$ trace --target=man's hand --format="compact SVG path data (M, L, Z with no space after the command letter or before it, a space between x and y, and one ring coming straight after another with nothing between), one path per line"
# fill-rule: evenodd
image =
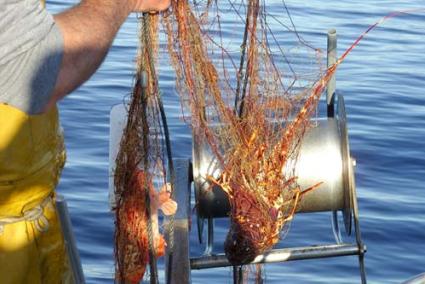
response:
M171 0L132 0L133 4L132 12L157 12L166 10L170 5L171 4Z
M55 16L55 20L62 33L64 41L64 50L62 62L53 93L52 98L46 107L45 111L52 107L59 100L77 88L87 80L98 68L102 62L119 28L131 12L149 12L162 11L168 8L170 4L170 0L83 0L80 4L66 11Z

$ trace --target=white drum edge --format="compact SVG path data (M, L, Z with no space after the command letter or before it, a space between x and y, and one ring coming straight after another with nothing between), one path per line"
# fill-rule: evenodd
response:
M119 149L120 142L123 134L123 131L126 125L127 121L128 113L125 104L119 104L112 107L110 113L110 127L109 150L109 169L108 173L109 179L109 192L108 197L109 201L109 205L111 209L115 207L115 196L114 175L116 163L115 162Z

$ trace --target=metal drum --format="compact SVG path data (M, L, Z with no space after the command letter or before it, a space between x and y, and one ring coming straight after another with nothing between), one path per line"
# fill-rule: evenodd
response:
M292 171L295 162L295 176L297 176L297 182L302 188L307 188L322 181L322 184L318 188L306 194L302 199L298 207L298 212L336 211L341 210L349 214L351 210L350 186L352 187L352 164L349 153L345 121L345 110L338 106L338 117L320 119L313 121L313 126L306 133L301 146L298 161L289 161L287 169ZM198 214L200 218L215 218L229 216L229 204L226 194L217 186L213 186L206 180L207 176L219 177L221 170L216 159L211 152L208 143L198 143L195 137L193 145L193 174Z

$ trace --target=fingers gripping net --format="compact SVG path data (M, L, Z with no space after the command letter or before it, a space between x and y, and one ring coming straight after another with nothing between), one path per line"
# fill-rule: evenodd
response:
M307 44L299 37L288 14L285 20L280 15L287 12L286 7L279 2L254 0L228 2L224 5L213 1L192 3L182 0L173 0L172 13L164 21L168 36L169 51L177 76L177 85L184 104L191 112L190 120L196 140L207 142L224 170L219 178L207 177L211 182L219 185L228 195L231 207L231 227L225 242L226 255L232 263L248 262L278 242L280 233L287 222L292 219L303 190L297 185L293 170L301 140L315 111L324 83L320 78L320 52ZM234 21L222 23L224 17ZM229 29L238 31L229 36Z

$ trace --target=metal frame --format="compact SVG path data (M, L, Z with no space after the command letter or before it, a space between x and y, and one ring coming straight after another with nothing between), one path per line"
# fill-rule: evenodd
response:
M170 234L173 234L174 242L173 247L167 246L166 251L166 279L168 284L176 284L191 283L190 266L190 255L189 236L191 221L191 208L190 204L191 194L191 181L190 177L191 167L190 163L188 159L174 159L174 166L176 174L173 195L173 199L177 202L178 206L176 213L175 212L173 223L171 228L169 219L166 220L165 225L166 230L165 235L167 242L170 238Z
M72 272L73 279L75 283L84 284L85 280L83 271L78 250L76 244L75 236L74 235L66 201L62 195L56 195L56 206L58 215L60 222L61 228L63 233L66 250Z
M166 275L171 273L170 282L171 284L191 283L191 269L202 269L232 266L223 253L217 254L212 254L213 248L213 219L209 220L208 232L206 249L204 255L191 258L189 254L190 249L189 238L191 218L190 201L191 194L190 163L189 159L175 159L176 170L175 198L179 205L178 211L175 216L174 233L175 246L172 253L167 248L167 257L173 254L173 260L171 266L166 266ZM364 263L364 256L366 248L361 239L358 216L357 201L354 187L351 188L354 190L352 200L355 230L356 234L356 244L345 243L280 249L274 249L265 254L257 256L251 264L258 263L271 263L300 260L335 257L353 255L358 255L360 268L361 282L366 284L366 277Z
M358 255L364 247L360 248L355 244L332 244L330 245L311 246L305 247L299 247L280 249L274 249L267 253L259 255L251 262L249 264L269 263L273 263L289 261L324 258L353 255ZM233 266L229 262L224 254L216 254L212 255L206 255L199 257L191 258L190 263L191 269L202 269Z

